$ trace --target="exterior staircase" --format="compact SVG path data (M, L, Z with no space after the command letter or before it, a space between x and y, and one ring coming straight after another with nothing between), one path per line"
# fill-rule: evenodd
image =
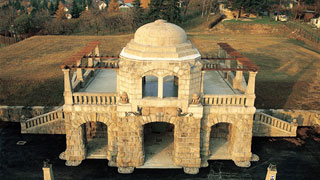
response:
M264 113L260 112L256 112L254 117L253 126L253 136L258 137L296 137L297 133L296 135L298 125L299 124L294 121L290 123Z
M21 133L24 134L65 134L65 129L64 114L62 108L63 107L61 107L56 110L52 111L48 113L37 116L30 119L23 119L20 121L21 127Z

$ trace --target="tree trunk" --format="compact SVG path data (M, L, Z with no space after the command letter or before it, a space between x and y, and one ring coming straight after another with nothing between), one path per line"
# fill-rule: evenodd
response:
M241 6L238 10L238 13L236 17L236 21L238 21L239 17L240 19L241 13Z
M202 17L203 19L205 7L206 1L207 0L203 0L203 5L201 18Z

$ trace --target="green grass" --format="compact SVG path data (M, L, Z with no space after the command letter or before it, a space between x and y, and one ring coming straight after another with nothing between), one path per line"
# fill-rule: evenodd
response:
M252 18L245 18L251 20L249 21L244 21L243 19L239 19L238 21L235 19L227 20L223 21L223 24L232 23L236 23L253 24L264 24L273 25L282 24L285 22L281 22L275 21L271 18L267 16L262 16L264 17Z

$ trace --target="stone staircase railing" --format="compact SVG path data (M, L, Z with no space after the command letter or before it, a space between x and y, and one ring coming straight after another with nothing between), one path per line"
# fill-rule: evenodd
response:
M296 133L298 125L295 121L290 123L274 117L264 113L260 112L256 112L254 118L255 121L270 125L270 126L278 129L282 131L287 133L287 135L297 136L296 135Z
M246 103L246 99L247 99L245 95L204 95L202 101L203 105L245 105Z
M41 125L58 120L64 119L64 114L62 108L62 107L54 111L41 115L35 117L27 120L23 120L23 118L20 122L21 126L21 132L23 133L29 131L27 130L38 126Z
M116 98L116 93L93 93L81 92L77 92L72 94L73 98L73 104L78 104L85 105L90 104L90 105L94 104L99 105L115 105L117 101Z

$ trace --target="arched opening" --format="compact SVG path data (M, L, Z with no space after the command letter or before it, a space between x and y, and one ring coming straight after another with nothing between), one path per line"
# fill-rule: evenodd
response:
M211 128L209 145L210 159L229 159L230 157L230 149L232 130L232 125L228 123L220 123L213 125Z
M163 95L164 99L166 97L178 97L178 90L179 78L176 76L170 75L172 76L168 76L164 77L163 82Z
M86 142L85 140L86 148L86 158L91 159L89 158L96 159L106 159L107 155L108 145L108 134L107 127L104 123L98 122L88 122L84 124L85 128L85 132Z
M162 168L169 167L173 167L174 165L173 159L174 151L174 125L172 124L167 123L163 122L154 122L146 124L145 124L143 128L144 130L144 147L145 161L143 166L145 167Z
M142 97L157 97L158 95L158 78L155 76L145 76L143 77L142 78Z

